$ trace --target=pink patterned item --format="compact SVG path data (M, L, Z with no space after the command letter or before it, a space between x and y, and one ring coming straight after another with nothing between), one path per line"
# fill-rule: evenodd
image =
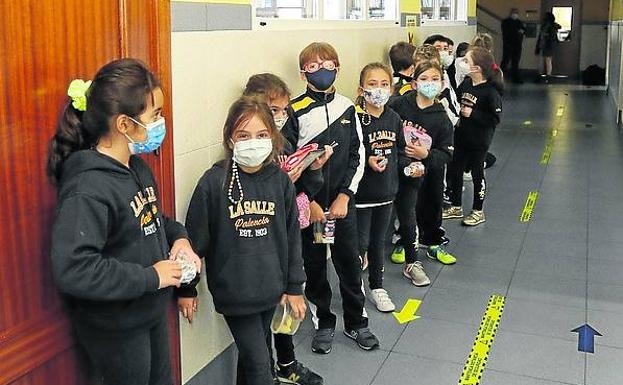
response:
M307 228L310 224L310 203L309 199L306 194L301 192L296 197L296 201L298 209L299 215L299 223L301 229Z

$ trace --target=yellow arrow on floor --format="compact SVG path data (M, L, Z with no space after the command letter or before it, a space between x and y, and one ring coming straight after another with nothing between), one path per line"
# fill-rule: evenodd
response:
M402 310L398 313L399 312L393 312L393 314L396 319L400 324L404 324L417 319L421 317L416 315L415 315L421 303L421 300L413 299L408 299Z

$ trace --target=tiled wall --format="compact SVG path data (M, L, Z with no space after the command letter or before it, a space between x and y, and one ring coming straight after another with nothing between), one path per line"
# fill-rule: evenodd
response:
M407 39L407 29L398 26L358 29L320 29L279 31L235 30L207 31L215 11L214 4L173 2L173 18L172 53L174 132L174 150L177 216L179 220L184 220L191 195L197 181L204 172L222 156L222 127L229 105L239 96L248 77L255 73L272 72L282 77L289 85L294 95L303 91L304 83L299 79L298 64L298 52L311 41L327 41L335 46L340 56L341 70L337 85L339 91L351 98L355 96L360 69L371 61L388 61L387 52L392 43ZM181 319L182 375L184 384L194 378L206 378L204 368L225 350L233 341L221 316L215 313L205 282L200 283L200 299L199 312L192 326ZM475 26L444 27L442 32L457 41L469 40L475 32ZM440 32L440 27L417 27L416 32L416 43L421 42L427 35ZM210 384L231 385L226 380L210 378ZM220 21L230 26L241 21ZM229 4L229 13L234 5Z

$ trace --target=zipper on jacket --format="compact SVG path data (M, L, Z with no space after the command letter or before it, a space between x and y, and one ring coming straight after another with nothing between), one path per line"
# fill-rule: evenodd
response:
M326 164L327 170L327 180L325 183L325 202L326 200L325 212L328 212L331 205L330 199L330 187L331 179L330 177L331 173L331 169L330 164ZM328 109L328 103L327 101L329 96L326 92L324 95L324 106L325 114L327 125L327 143L330 143L331 138L330 133L330 121Z

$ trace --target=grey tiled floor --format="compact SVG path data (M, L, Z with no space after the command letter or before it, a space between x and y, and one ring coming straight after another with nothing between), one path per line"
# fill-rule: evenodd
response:
M450 248L459 260L455 266L442 266L421 256L432 283L429 288L417 288L401 277L400 266L386 264L385 287L400 308L409 297L423 300L417 314L422 318L400 326L391 315L378 313L371 303L367 304L371 328L381 339L381 350L365 353L341 334L342 324L339 320L333 352L327 356L314 355L310 349L312 328L308 319L296 339L298 359L324 376L326 385L434 385L457 384L474 339L489 296L494 293L506 295L507 303L482 381L483 385L551 385L562 384L607 385L623 384L623 220L623 142L614 124L608 98L601 90L588 90L575 86L526 86L507 90L504 121L497 131L492 150L498 158L497 164L486 172L489 190L485 208L487 222L479 227L466 229L454 222L445 223L452 241ZM578 353L578 336L570 330L587 322L604 335L596 338L595 354ZM528 223L519 223L519 216L528 192L534 190L540 194L532 220ZM552 129L558 130L549 164L539 164ZM463 207L469 210L472 189L468 181ZM333 309L341 314L339 297L334 297ZM564 115L558 118L555 113L560 105L565 106Z

